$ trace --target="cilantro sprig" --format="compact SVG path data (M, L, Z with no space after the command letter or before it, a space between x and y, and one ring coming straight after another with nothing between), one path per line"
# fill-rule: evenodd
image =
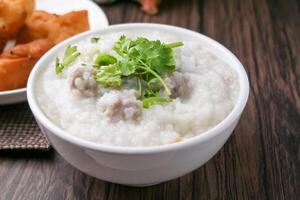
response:
M58 74L62 73L63 70L69 66L80 56L80 52L77 51L77 46L73 46L69 45L65 51L64 54L62 61L62 63L59 58L60 57L56 57L55 64L55 68L56 74Z
M135 40L128 39L126 36L122 35L113 47L113 50L122 58L118 60L114 57L106 54L96 56L99 58L95 63L97 67L97 71L95 79L98 83L108 87L118 87L122 85L122 79L133 79L137 80L137 90L145 108L148 108L153 105L161 103L170 102L171 91L168 85L164 80L164 77L175 70L175 60L173 52L173 48L175 48L183 45L182 41L169 44L165 44L158 40L152 41L144 37L140 37ZM99 60L104 60L100 57L113 62L107 63Z
M134 40L128 38L123 34L114 44L113 49L118 55L117 57L106 53L98 53L94 58L92 65L95 70L95 74L94 78L97 83L105 87L119 87L126 86L126 83L135 82L134 87L131 83L130 88L136 89L139 95L139 99L143 102L143 107L148 108L156 104L166 103L172 101L171 94L171 90L169 86L165 81L164 78L175 70L176 66L173 49L182 46L183 42L178 42L166 44L158 40L148 40L147 38L141 37ZM60 74L63 70L71 65L80 56L80 52L78 51L76 46L69 45L65 51L62 60L58 57L56 58L55 65L56 74ZM91 38L91 43L97 43L100 38Z

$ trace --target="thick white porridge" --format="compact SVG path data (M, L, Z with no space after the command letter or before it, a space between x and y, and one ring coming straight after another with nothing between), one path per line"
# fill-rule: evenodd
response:
M217 125L231 112L237 99L239 91L239 85L237 72L222 60L209 51L209 47L202 46L186 38L177 38L171 34L149 31L144 31L143 33L125 32L98 36L100 41L91 42L91 37L75 45L80 54L72 64L66 68L58 75L55 71L55 61L49 65L39 78L36 85L38 102L45 114L56 124L69 134L94 142L108 145L127 146L135 147L160 145L178 142L192 137L202 133ZM172 93L170 101L155 104L147 108L143 108L143 104L138 95L136 87L131 88L129 83L120 87L108 87L96 83L94 77L95 73L92 63L96 54L105 53L117 58L121 57L112 48L122 34L131 39L142 36L150 40L159 40L164 43L182 41L184 45L173 49L177 69L163 78ZM58 56L63 57L63 52Z

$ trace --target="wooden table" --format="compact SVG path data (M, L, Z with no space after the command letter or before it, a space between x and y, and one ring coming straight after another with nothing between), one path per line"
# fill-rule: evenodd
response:
M31 200L38 199L167 199L173 200L183 199L300 199L300 70L300 0L211 0L177 1L165 0L159 16L149 16L142 13L135 4L125 3L116 4L110 7L104 7L111 24L130 22L156 22L176 25L188 28L205 34L217 40L234 52L244 65L248 73L251 84L251 91L248 104L239 124L229 140L218 154L211 159L208 163L197 170L181 178L152 187L134 188L105 182L86 175L77 170L67 163L54 151L48 153L8 152L0 152L0 200L21 199Z

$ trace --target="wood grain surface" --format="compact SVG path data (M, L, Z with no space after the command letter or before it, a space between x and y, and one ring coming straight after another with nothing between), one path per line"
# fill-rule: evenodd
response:
M167 199L171 200L184 199L283 199L292 200L300 199L300 48L300 0L195 0L191 1L177 0L164 0L160 14L156 16L148 16L141 12L136 4L126 3L118 3L104 8L111 24L131 22L155 22L176 25L206 34L220 42L234 52L244 65L248 73L251 84L251 91L248 104L239 124L230 139L221 150L206 164L195 171L181 178L155 186L142 188L127 187L102 181L83 174L68 164L54 151L48 153L26 152L0 152L0 200L21 199L27 200L44 199L122 199L126 200L145 199Z

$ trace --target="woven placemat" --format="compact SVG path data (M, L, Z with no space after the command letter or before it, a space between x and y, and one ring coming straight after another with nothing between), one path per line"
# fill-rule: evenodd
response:
M17 104L4 106L0 106L0 150L50 150L50 145L48 141L45 137L41 132L33 116L27 103Z

